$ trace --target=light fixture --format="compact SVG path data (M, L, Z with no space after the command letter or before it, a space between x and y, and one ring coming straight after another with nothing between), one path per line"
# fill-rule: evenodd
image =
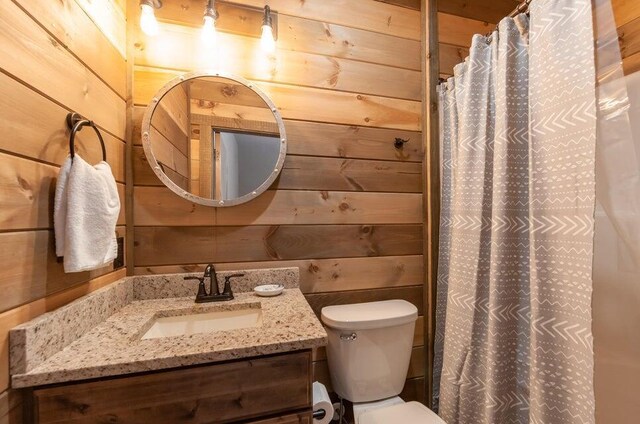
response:
M140 26L143 32L149 36L153 36L157 35L159 31L159 27L155 15L155 9L159 9L162 5L162 0L141 0L139 4L140 4L141 13L140 16Z
M273 28L271 12L270 8L267 4L264 8L264 13L262 26L261 45L262 49L267 53L271 54L275 52L276 48L273 32Z
M205 9L203 20L203 26L201 32L201 37L203 41L209 44L214 44L217 36L215 24L218 14L215 8L214 4L214 0L208 0L207 5Z

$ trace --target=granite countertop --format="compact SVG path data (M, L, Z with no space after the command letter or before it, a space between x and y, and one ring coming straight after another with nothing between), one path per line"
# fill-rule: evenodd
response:
M60 335L42 339L47 330L60 325L74 325L73 315L78 315L78 305L71 304L70 310L62 311L56 316L49 314L14 329L11 335L11 356L12 388L36 386L179 367L307 349L326 345L327 334L295 283L290 283L281 295L273 297L260 297L249 291L234 292L235 300L225 302L194 304L194 297L170 297L175 294L178 278L172 277L151 278L141 282L140 277L133 277L114 284L110 292L104 289L91 301L92 294L80 300L96 307L107 293L120 307L98 313L106 318L76 337L61 341ZM262 315L262 323L255 327L149 339L141 338L158 317L233 310L260 308ZM177 291L193 290L193 284L187 284ZM240 285L234 289L247 290L251 284Z

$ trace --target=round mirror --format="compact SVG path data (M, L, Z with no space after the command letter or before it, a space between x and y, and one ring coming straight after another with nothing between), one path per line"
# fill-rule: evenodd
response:
M192 73L183 75L171 81L160 90L147 108L142 125L142 140L146 158L156 174L165 185L181 197L199 204L213 206L231 206L246 202L264 192L278 176L286 153L286 137L283 121L273 102L252 83L236 76L222 74Z

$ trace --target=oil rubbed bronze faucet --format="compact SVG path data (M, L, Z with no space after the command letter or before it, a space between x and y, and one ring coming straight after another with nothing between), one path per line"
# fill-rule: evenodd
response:
M199 282L198 290L195 302L200 303L227 301L234 299L234 297L231 286L231 279L244 276L244 274L233 274L225 277L225 282L222 294L218 288L217 274L213 264L208 264L205 269L203 277L189 276L184 278L184 280L198 280ZM210 278L209 292L207 292L205 285L205 279Z

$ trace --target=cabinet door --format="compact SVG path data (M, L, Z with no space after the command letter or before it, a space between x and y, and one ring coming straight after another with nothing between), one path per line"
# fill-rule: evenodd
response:
M60 423L72 424L106 422L125 424L131 423L176 424L182 423L201 424L247 421L263 416L276 415L298 410L311 410L310 350L292 353L146 374L37 389L33 391L35 412L39 424Z
M255 421L252 421L248 424L312 424L311 411L303 413L290 414L279 417L272 418L259 420Z

